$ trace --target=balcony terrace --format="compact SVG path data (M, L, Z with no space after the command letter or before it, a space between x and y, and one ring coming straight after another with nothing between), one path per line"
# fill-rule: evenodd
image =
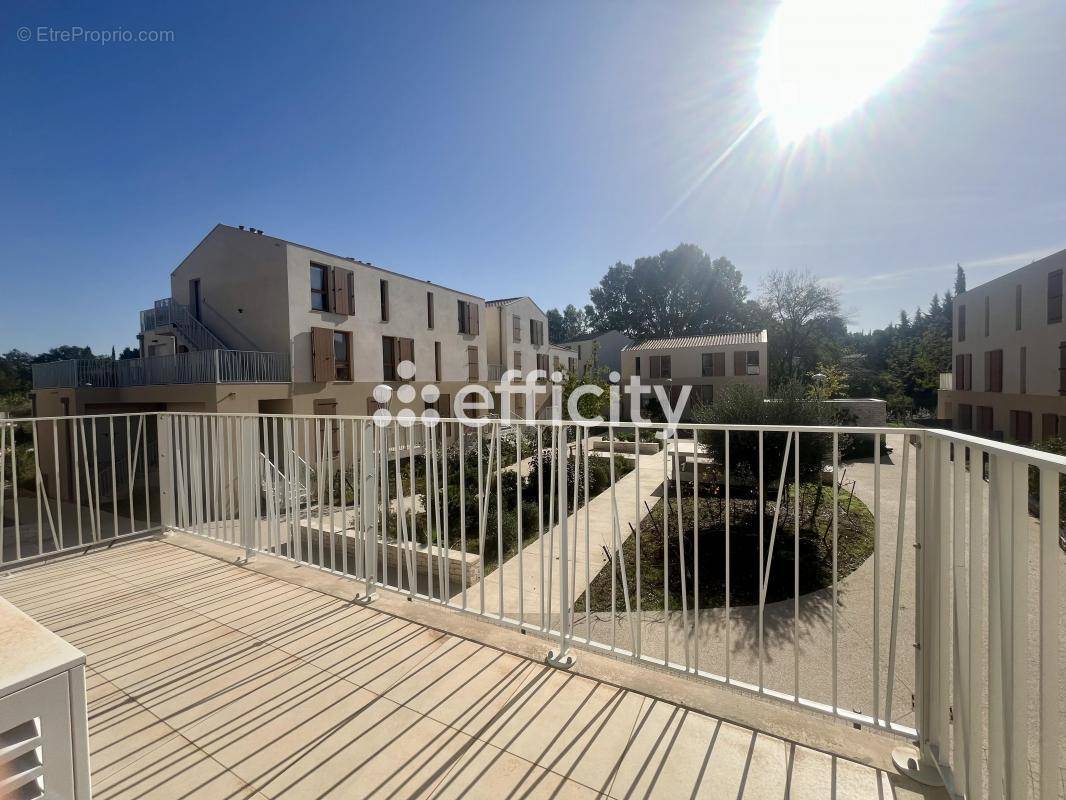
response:
M629 424L605 428L547 422L380 425L367 418L152 413L0 423L0 595L85 654L89 756L96 797L433 797L1040 798L1062 797L1066 764L1062 719L1066 656L1059 486L1066 459L966 436L919 429L805 429L686 426L691 436L622 454ZM948 788L920 784L896 769L893 752L912 743L919 765ZM16 715L3 689L5 655L0 652L0 737ZM749 446L761 457L754 484L740 467ZM40 770L21 761L13 779L39 780ZM830 554L837 570L809 571L819 554ZM725 532L693 515L725 514ZM811 478L826 487L814 509ZM744 525L763 520L753 541Z
M107 358L69 360L32 365L33 389L64 388L117 388L137 386L187 384L266 383L291 383L290 359L288 354L267 352L215 349L143 358L114 360Z

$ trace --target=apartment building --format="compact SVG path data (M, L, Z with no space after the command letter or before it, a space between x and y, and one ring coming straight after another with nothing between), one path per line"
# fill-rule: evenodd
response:
M648 340L625 347L621 350L623 382L628 383L632 376L639 376L642 384L670 386L670 396L676 401L682 386L691 386L692 390L683 418L688 418L697 403L711 404L724 386L738 382L754 385L765 391L768 387L767 348L767 330L757 332L743 332Z
M567 347L550 343L548 335L548 322L545 312L528 296L490 300L486 302L485 325L488 360L488 378L496 383L506 371L518 371L524 376L535 369L547 373L573 371L577 365L576 353ZM525 397L515 397L512 413L518 417L529 418L540 414L547 399L545 395L538 410L524 408Z
M633 343L632 339L617 330L589 333L561 344L575 351L577 360L577 369L583 372L590 369L604 369L621 373L622 369L622 350Z
M412 385L418 393L414 402L401 402L394 392L388 408L449 409L456 390L469 383L490 383L488 342L499 343L496 329L488 330L500 312L479 296L241 227L217 225L171 273L171 296L141 313L141 360L61 362L39 366L34 375L34 399L37 415L145 410L173 410L241 413L368 414L380 407L372 394L377 385ZM421 389L432 383L442 395L435 401L423 399ZM414 362L414 377L401 374L402 361ZM523 297L522 312L528 320L533 302ZM540 313L542 336L546 344L546 322Z
M955 429L1026 444L1066 433L1066 326L1063 322L1063 274L1066 267L1066 249L957 295L955 299L952 345L953 373L942 375L938 401L938 418L951 420Z

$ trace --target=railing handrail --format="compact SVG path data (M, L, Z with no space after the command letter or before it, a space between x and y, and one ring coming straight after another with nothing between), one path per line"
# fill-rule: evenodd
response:
M191 313L187 307L172 298L164 298L155 302L153 308L142 311L140 316L142 333L168 324L178 328L184 337L199 351L222 350L230 349L219 337Z
M54 388L109 387L211 383L291 383L289 354L281 353L216 349L134 359L76 359L33 365L33 389Z

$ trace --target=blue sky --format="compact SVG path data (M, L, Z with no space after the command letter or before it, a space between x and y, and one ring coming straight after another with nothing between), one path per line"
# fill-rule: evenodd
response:
M952 3L917 60L856 113L794 149L782 149L770 125L760 125L705 181L699 178L760 111L754 85L760 46L774 3L493 2L64 4L15 0L0 9L0 93L3 111L0 186L0 350L85 343L100 351L134 342L138 310L168 294L168 273L215 223L240 224L488 296L532 295L543 307L583 302L608 266L689 241L734 260L753 292L770 269L805 268L841 283L854 327L880 327L950 285L956 260L968 268L972 285L1066 246L1066 103L1064 99L1066 4L1057 1ZM161 44L19 42L17 28L173 30L174 42Z

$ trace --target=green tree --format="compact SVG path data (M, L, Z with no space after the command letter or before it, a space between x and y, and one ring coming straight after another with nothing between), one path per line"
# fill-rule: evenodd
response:
M747 301L748 291L737 268L724 256L712 261L703 250L693 244L680 244L675 248L653 256L636 259L632 265L619 262L610 268L590 294L592 301L590 327L596 330L616 329L635 339L679 336L734 331L748 323L751 310Z
M545 313L548 319L549 341L553 343L560 343L570 341L588 332L588 321L585 309L579 309L572 304L568 304L561 313L555 308L550 309Z
M768 319L771 378L777 382L794 380L813 370L821 360L836 362L840 355L840 346L846 338L846 322L841 313L838 289L821 281L808 271L791 270L771 272L763 282L759 303Z

